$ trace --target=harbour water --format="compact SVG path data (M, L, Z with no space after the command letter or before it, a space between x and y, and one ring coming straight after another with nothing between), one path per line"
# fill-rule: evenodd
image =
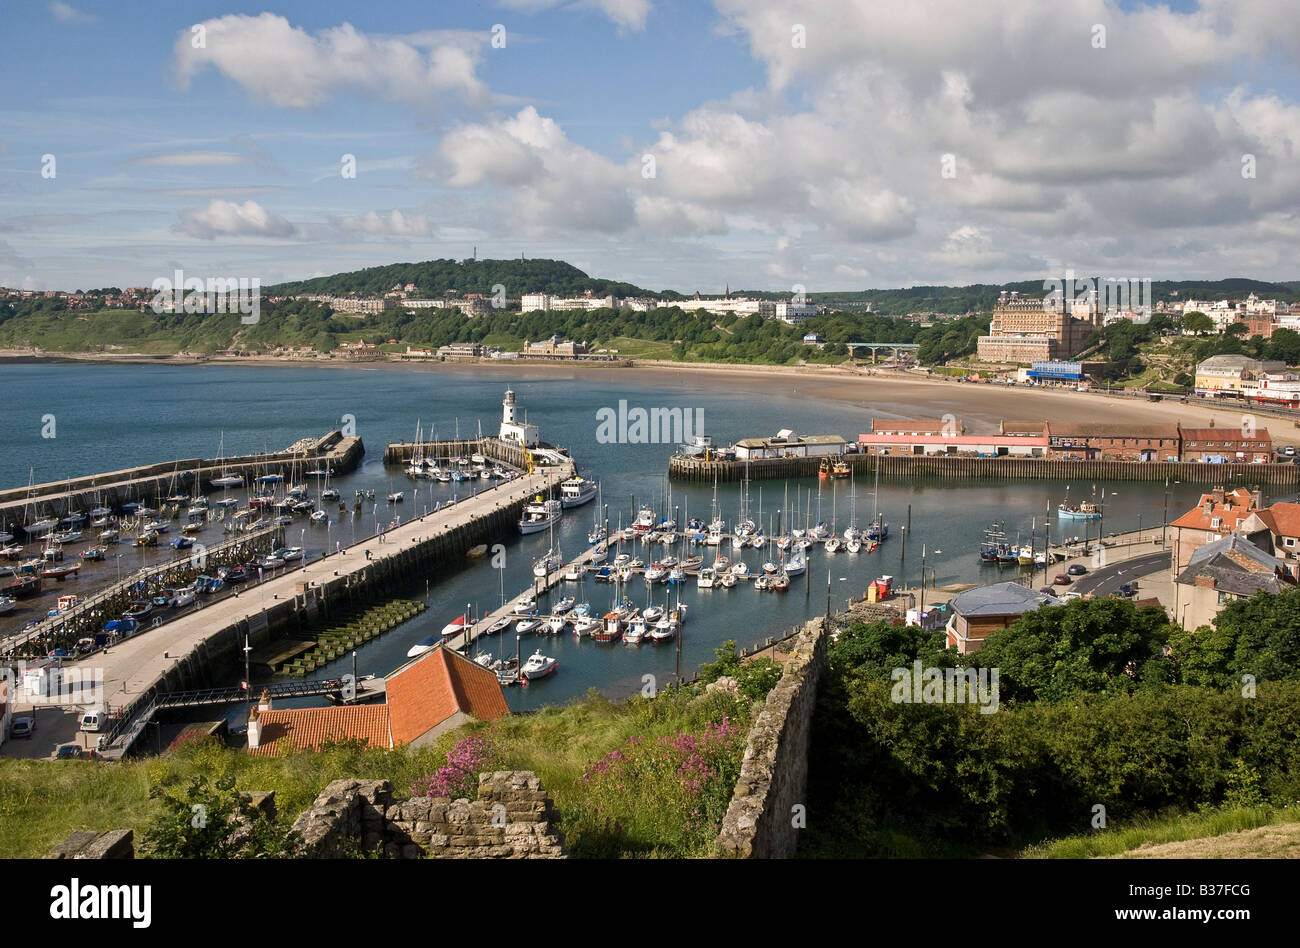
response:
M669 484L665 472L674 443L601 443L597 413L626 401L630 407L700 410L706 431L718 445L787 428L806 434L840 434L852 441L875 417L903 417L894 411L765 394L753 379L723 389L682 374L679 384L626 386L605 376L488 372L457 366L425 371L233 366L17 365L0 368L10 410L0 417L0 483L7 487L52 480L178 457L215 455L222 439L227 454L277 448L353 421L368 450L361 468L335 482L350 510L328 528L294 525L288 539L312 553L374 533L376 519L405 518L470 486L412 480L381 462L385 443L414 438L417 423L441 438L497 432L503 392L508 385L544 440L570 450L583 473L600 481L611 527L630 524L636 506L647 503L664 513L669 492L678 516L709 519L713 490L709 485ZM689 605L680 666L688 677L727 638L748 647L826 610L828 575L832 607L841 607L878 575L893 575L897 586L919 583L922 546L926 552L927 586L994 581L999 570L978 564L977 551L987 525L1000 520L1009 541L1042 534L1044 515L1066 496L1062 482L883 480L879 483L835 481L763 482L749 485L751 516L767 530L779 512L797 526L822 519L842 530L850 524L855 492L857 525L865 527L878 510L890 526L889 538L874 555L812 551L809 576L795 578L788 593L757 593L751 586L703 591L688 583L680 598ZM507 691L511 707L521 711L571 699L593 688L616 699L674 679L676 644L604 645L564 634L519 643L522 659L538 648L559 660L559 671L549 679ZM358 673L386 674L404 662L408 648L466 610L481 614L500 604L502 578L489 557L450 565L436 575L413 576L408 594L427 598L429 609L405 626L357 650ZM1167 496L1164 483L1095 484L1106 495L1105 532L1159 527ZM548 535L501 536L506 552L504 586L507 598L530 586L532 562L547 549ZM554 539L568 557L583 550L598 507L594 503L565 512ZM616 587L587 582L581 589L566 583L562 592L607 610ZM1194 503L1203 487L1175 483L1167 489L1171 519ZM741 484L719 485L717 501L728 524L738 516ZM378 499L353 518L350 501L356 488L373 488ZM472 649L515 654L512 633ZM1083 533L1084 526L1052 519L1052 539ZM1091 499L1094 484L1069 484L1071 500ZM390 509L382 500L389 490L405 490L405 504ZM332 678L352 670L350 657L319 672ZM638 579L623 592L644 605L647 588ZM769 556L767 549L744 553L752 572ZM45 415L55 417L55 438L41 437ZM910 504L912 518L903 559L901 534ZM626 551L650 561L655 555L639 544ZM237 682L243 669L230 668L218 676ZM652 594L661 604L670 586L655 586Z

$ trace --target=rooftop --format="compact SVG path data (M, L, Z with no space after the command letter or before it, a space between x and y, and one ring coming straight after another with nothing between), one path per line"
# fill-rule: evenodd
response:
M395 744L407 744L429 731L459 712L469 714L481 721L491 721L510 713L498 679L494 673L444 646L433 649L388 676L386 687L391 716L392 735Z
M362 740L372 747L390 748L389 707L383 704L315 708L273 709L259 712L258 717L262 727L259 748L249 748L249 753L260 756L279 756L279 742L286 739L293 750L317 749L329 742L356 739Z
M954 611L963 616L997 616L1016 615L1035 610L1041 605L1060 605L1063 601L1014 582L1006 582L987 586L976 587L959 594L952 599L951 604Z

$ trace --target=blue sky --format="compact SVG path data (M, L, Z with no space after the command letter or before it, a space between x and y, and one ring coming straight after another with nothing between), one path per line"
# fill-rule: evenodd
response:
M1179 2L1167 7L1088 0L907 3L903 0L791 3L778 0L505 0L476 3L290 3L258 4L9 2L0 39L0 285L54 288L147 284L179 267L194 275L257 276L263 284L408 259L533 256L563 258L597 275L683 291L741 287L830 289L1043 278L1064 270L1160 278L1300 278L1292 249L1300 235L1300 113L1296 100L1300 15L1284 0ZM356 178L340 175L342 155L356 155ZM42 177L43 155L54 155L56 176ZM505 27L504 48L492 46L494 25ZM195 24L203 25L203 48L191 44Z

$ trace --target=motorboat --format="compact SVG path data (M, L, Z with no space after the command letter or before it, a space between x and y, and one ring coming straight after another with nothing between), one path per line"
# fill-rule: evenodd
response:
M802 575L806 568L806 561L802 555L796 555L785 565L785 571L788 576Z
M541 625L542 619L534 615L519 620L516 625L516 632L521 635L532 631Z
M646 635L647 629L647 622L644 616L635 616L628 624L623 636L623 640L625 644L634 645L639 644Z
M601 622L598 618L589 615L577 618L574 624L574 635L581 636L589 635L593 632L601 627Z
M167 604L172 608L183 608L194 603L196 598L195 591L191 588L175 589Z
M441 631L441 636L446 637L454 636L464 632L470 624L466 616L462 615L457 617L452 621L445 625Z
M538 631L538 634L544 634L557 635L562 632L567 624L566 620L561 616L556 615L544 621Z
M558 667L558 661L551 657L543 656L539 649L524 664L520 669L520 676L530 681L546 677L554 673Z
M701 589L706 589L713 588L715 580L715 574L712 567L702 567L699 572L697 578L697 587Z
M515 615L525 615L532 611L535 607L535 598L531 593L517 603L512 610Z
M641 613L646 622L652 623L658 621L663 615L665 611L664 607L655 605L647 608Z
M178 550L190 548L194 545L194 540L187 536L178 536L169 543L171 547Z
M563 579L568 582L576 582L580 581L584 578L587 571L587 567L583 563L575 562L570 564L568 568L563 575Z
M553 608L554 615L564 615L574 608L575 600L573 597L563 597Z
M747 580L749 576L749 566L743 561L739 561L731 566L731 573L738 580Z
M390 504L399 503L403 501L404 497L404 491L395 491L397 492L392 492L387 495L387 502Z
M526 506L522 516L518 523L519 530L523 534L529 534L543 531L551 527L553 523L559 519L562 514L562 506L559 500L545 500L539 496L534 501Z
M65 580L68 576L78 574L82 564L78 563L58 566L50 566L44 569L40 573L41 577L47 579L54 579L60 581Z
M82 552L81 557L83 560L96 561L102 561L106 559L107 553L107 547L92 547L87 549Z
M596 483L580 476L574 476L560 483L561 504L565 509L583 505L596 498L597 488Z
M427 636L416 643L408 650L407 655L408 658L416 657L432 649L436 646L437 642L435 636Z

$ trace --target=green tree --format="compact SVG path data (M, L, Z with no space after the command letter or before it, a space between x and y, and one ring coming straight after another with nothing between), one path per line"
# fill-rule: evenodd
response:
M158 786L151 787L150 798L160 801L161 811L143 835L144 848L149 855L161 858L250 858L291 856L296 843L292 836L282 833L262 811L254 808L235 788L234 776L219 777L214 787L209 785L206 776L196 775L182 797L171 796Z
M1183 329L1198 336L1213 329L1213 321L1205 313L1198 311L1193 311L1183 314L1181 322Z

